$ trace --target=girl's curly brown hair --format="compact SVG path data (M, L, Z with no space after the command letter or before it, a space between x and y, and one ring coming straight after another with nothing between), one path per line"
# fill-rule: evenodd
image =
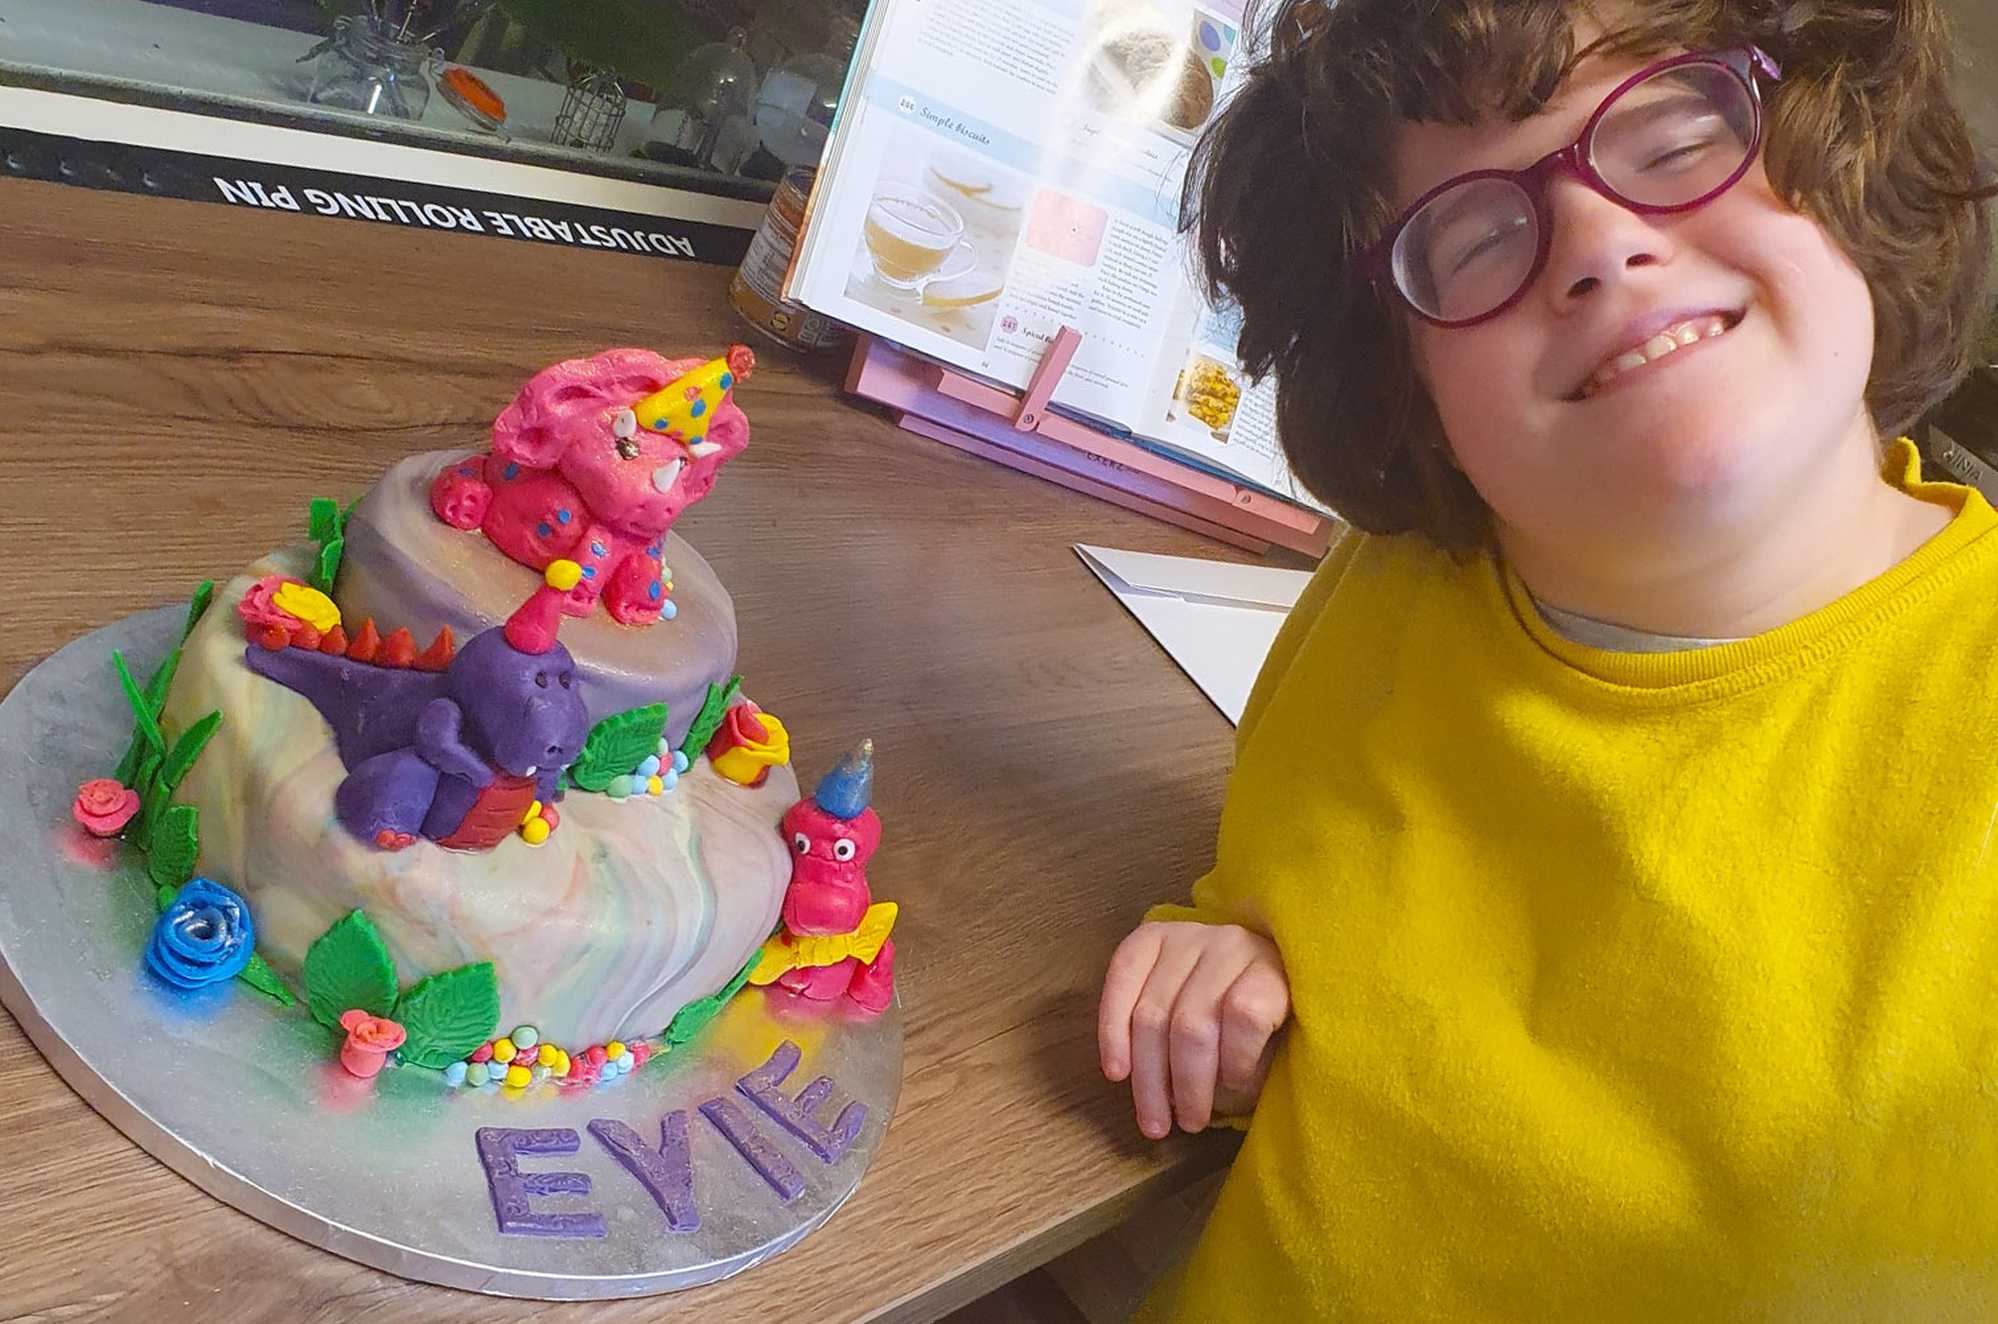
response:
M1989 224L1973 141L1948 89L1951 32L1935 0L1651 0L1615 11L1629 19L1586 50L1577 50L1575 18L1590 11L1585 0L1279 0L1273 13L1252 16L1244 30L1268 34L1259 61L1198 144L1187 178L1181 223L1196 230L1209 296L1241 306L1240 355L1252 375L1276 374L1279 425L1290 464L1312 491L1357 527L1377 533L1420 532L1453 551L1480 546L1490 529L1485 504L1452 462L1437 414L1415 371L1403 313L1348 270L1392 219L1390 147L1398 121L1524 120L1546 105L1580 57L1600 50L1641 58L1671 51L1761 46L1784 70L1767 99L1766 173L1780 197L1821 224L1863 273L1876 309L1875 345L1866 398L1877 425L1890 433L1909 425L1963 379L1987 313Z

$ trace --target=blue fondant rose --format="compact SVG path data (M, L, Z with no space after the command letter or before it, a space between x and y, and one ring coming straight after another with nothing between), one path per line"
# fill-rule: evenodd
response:
M194 878L182 886L172 901L159 916L145 955L145 963L155 974L176 987L192 989L233 978L246 968L254 952L254 928L248 904L230 889L208 879Z

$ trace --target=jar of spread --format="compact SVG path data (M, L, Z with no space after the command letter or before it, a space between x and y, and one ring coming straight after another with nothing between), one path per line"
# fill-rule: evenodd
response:
M782 284L796 252L816 168L800 165L784 171L765 216L729 286L729 301L751 327L786 347L805 352L830 352L850 344L852 331L843 324L782 297Z

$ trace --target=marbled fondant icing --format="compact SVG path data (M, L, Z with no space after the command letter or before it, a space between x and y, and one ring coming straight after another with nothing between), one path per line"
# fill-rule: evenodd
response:
M373 617L382 633L403 625L427 639L443 624L461 640L505 620L541 582L541 573L501 555L479 532L457 530L436 519L428 493L438 472L474 453L449 450L413 456L390 468L347 518L343 559L333 594L348 622ZM601 611L562 621L561 639L578 661L591 721L661 700L669 704L668 736L677 746L699 708L709 683L727 683L736 661L737 631L732 601L710 566L686 540L669 533L663 546L678 615L639 629L618 624Z
M550 1042L591 1043L660 1032L682 1006L720 990L777 924L792 863L777 823L799 794L795 776L781 766L756 790L729 783L699 759L668 796L623 800L573 791L561 803L561 825L540 848L512 836L488 852L451 851L424 840L400 851L381 851L352 837L335 818L334 795L346 772L326 721L306 698L248 670L241 623L232 609L210 611L189 639L163 720L176 730L213 708L225 714L222 725L175 798L201 806L201 871L235 884L255 913L259 951L295 982L308 945L350 909L366 909L394 958L403 984L478 959L496 962L503 1024L532 1023ZM533 586L534 574L432 520L421 499L421 479L437 456L393 470L382 488L411 487L408 549L413 589L392 586L379 529L402 526L396 497L369 496L348 526L349 561L335 593L351 620L372 611L380 624L477 629L505 617ZM581 669L625 677L624 698L588 697L599 713L658 700L657 686L640 689L636 664L604 656L603 637L645 639L655 653L672 647L682 619L634 632L598 617L563 620L562 638ZM732 663L734 623L726 597L699 563L711 591L707 627L727 637L700 664L699 691ZM218 608L227 608L264 574L307 575L309 557L299 549L262 560L218 592ZM446 609L452 592L445 573L468 576L488 617L469 619ZM683 731L700 701L691 677L674 669L673 726ZM429 528L464 542L467 561L425 561ZM678 555L691 572L699 561L687 548ZM349 584L365 588L349 606Z

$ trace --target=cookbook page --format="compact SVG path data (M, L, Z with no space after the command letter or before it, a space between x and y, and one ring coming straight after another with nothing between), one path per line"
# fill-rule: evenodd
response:
M858 69L814 196L806 237L787 289L805 305L1007 386L1023 387L1062 324L1077 327L1083 339L1054 399L1060 405L1131 430L1162 414L1152 402L1159 373L1177 370L1193 323L1188 249L1175 231L1180 189L1191 144L1214 110L1239 40L1240 0L877 0Z

